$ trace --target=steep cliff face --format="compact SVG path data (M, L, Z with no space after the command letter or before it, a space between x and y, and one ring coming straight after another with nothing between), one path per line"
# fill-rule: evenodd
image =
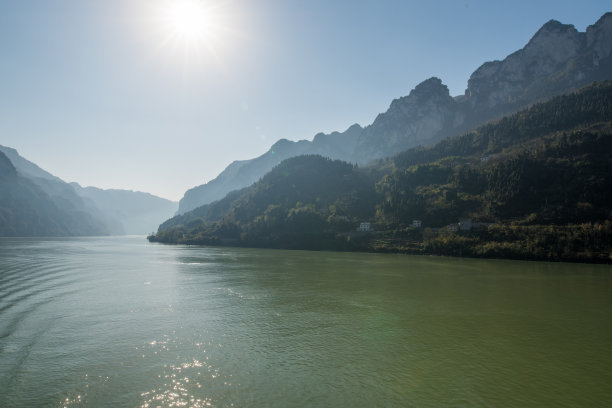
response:
M457 124L462 122L462 118L459 113L458 104L450 95L447 86L438 78L431 78L419 84L408 96L394 100L387 111L379 115L371 125L365 128L359 137L356 149L352 157L355 162L365 163L373 159L384 157L420 144L429 144L445 135Z
M536 80L547 76L552 72L562 70L567 63L568 59L577 57L584 44L584 35L580 33L571 25L564 25L555 21L550 21L541 28L524 48L512 54L502 61L496 61L485 63L475 71L469 79L466 94L471 108L478 112L489 110L505 104L511 103L522 97L528 86Z
M486 62L471 75L465 94L455 98L451 97L447 88L439 78L431 78L421 83L407 96L394 100L387 111L379 115L371 125L364 128L355 125L341 133L317 134L312 142L305 141L293 142L281 140L266 153L255 159L233 163L215 179L208 183L189 190L180 203L179 214L221 198L230 191L251 185L283 159L302 154L319 154L326 157L364 164L376 159L392 156L399 152L418 145L428 145L447 137L469 130L488 121L520 110L534 103L546 100L558 95L574 91L590 82L612 79L612 13L607 13L584 32L579 32L572 26L552 20L542 26L524 47L500 61Z
M604 61L612 56L612 12L610 12L601 17L599 21L594 25L588 27L586 31L586 37L587 47L593 52L593 65L598 66Z
M473 116L492 115L516 110L527 105L562 93L566 93L594 81L612 78L612 65L610 59L612 48L612 13L607 13L596 24L591 26L583 33L576 30L573 25L568 25L552 20L545 24L533 37L524 48L508 56L502 61L487 62L477 69L469 79L465 99Z

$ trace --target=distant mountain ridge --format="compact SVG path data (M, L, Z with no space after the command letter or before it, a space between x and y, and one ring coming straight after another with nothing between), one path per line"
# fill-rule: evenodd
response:
M19 174L18 170L7 156L0 149L0 236L61 236L106 235L108 231L103 223L84 210L73 202L65 202L49 195L38 185L30 179ZM40 178L39 180L52 181Z
M343 132L316 135L312 141L301 140L296 143L282 138L266 153L254 159L233 162L216 178L206 184L189 189L179 203L178 215L219 199L229 192L252 184L284 159L302 154L317 154L327 157L362 164L378 159L392 156L399 152L418 145L429 145L450 136L465 132L488 121L519 110L557 95L568 93L593 82L612 78L612 13L607 13L583 32L577 31L574 26L552 20L543 25L523 48L511 54L501 61L486 62L471 75L464 95L453 97L439 78L431 78L416 86L408 95L394 100L387 111L378 115L372 124L364 128L355 124Z
M76 183L70 183L77 193L85 199L91 200L107 219L119 221L122 233L129 235L141 235L150 233L159 223L177 211L178 203L143 192L127 190L111 189L102 189L95 187L82 187Z
M0 233L12 236L96 235L149 234L161 222L174 214L177 208L177 203L146 193L123 190L104 190L93 187L84 188L75 183L67 183L19 155L16 149L0 145L0 151L5 159L2 168L7 175L11 174L11 167L15 173L1 191L5 199L4 203L5 217L0 219ZM40 224L26 218L42 220ZM27 196L31 202L24 202ZM27 209L24 213L19 207ZM22 214L14 217L10 214ZM7 159L10 166L6 165Z

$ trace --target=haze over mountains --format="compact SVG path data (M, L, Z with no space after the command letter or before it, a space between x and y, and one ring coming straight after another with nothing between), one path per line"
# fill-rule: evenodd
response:
M305 140L294 142L284 139L275 143L268 152L254 159L233 162L216 178L205 184L188 190L180 201L178 215L221 198L229 192L252 184L285 159L304 154L315 154L360 164L391 156L415 146L432 144L447 137L462 133L486 122L514 112L557 95L568 93L595 81L612 79L612 13L607 13L584 32L577 31L573 26L552 20L542 26L524 47L500 61L485 62L471 75L464 95L452 97L440 78L430 78L418 85L406 96L394 100L387 111L379 115L370 126L353 125L343 132L316 135L312 141Z
M0 160L2 192L0 199L0 236L70 236L140 234L146 234L156 229L157 225L176 211L177 203L145 193L122 190L104 190L93 187L84 188L75 183L67 183L19 155L15 149L0 145Z
M83 187L75 183L67 183L22 157L12 148L0 146L0 183L2 187L0 201L0 235L27 236L130 234L145 234L155 230L158 225L175 214L186 214L225 197L231 192L252 185L286 159L303 155L318 155L364 166L397 155L417 146L430 146L452 136L461 135L478 127L559 95L567 94L597 81L612 80L612 13L607 13L581 33L572 26L552 20L542 26L524 47L500 61L485 62L471 75L464 95L452 97L441 79L432 77L419 84L406 96L393 100L387 111L378 115L372 124L365 127L355 124L342 132L318 133L311 141L303 140L295 142L284 139L277 141L265 154L250 160L234 161L212 181L188 190L179 204L145 193L122 190L104 190L94 187Z
M67 201L63 203L56 197L51 197L40 187L30 179L19 174L15 167L4 153L0 151L0 213L0 236L56 236L79 235L98 235L109 234L102 222L83 210L83 203Z

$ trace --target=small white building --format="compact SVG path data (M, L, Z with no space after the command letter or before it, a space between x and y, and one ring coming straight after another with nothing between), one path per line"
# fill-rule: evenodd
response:
M471 230L473 226L472 219L468 218L466 219L460 219L459 222L459 228L463 231L469 231Z
M458 224L454 223L449 225L448 224L447 229L452 232L457 232L458 230Z
M417 228L421 228L422 226L422 220L416 220L416 219L412 221L412 227Z
M367 232L372 231L372 227L370 222L361 222L359 226L358 231L363 232Z

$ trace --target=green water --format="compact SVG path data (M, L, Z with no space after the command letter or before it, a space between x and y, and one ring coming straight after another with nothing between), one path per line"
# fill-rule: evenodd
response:
M7 407L376 407L612 407L612 267L602 266L382 255L151 245L141 237L72 239L0 239L0 406Z

